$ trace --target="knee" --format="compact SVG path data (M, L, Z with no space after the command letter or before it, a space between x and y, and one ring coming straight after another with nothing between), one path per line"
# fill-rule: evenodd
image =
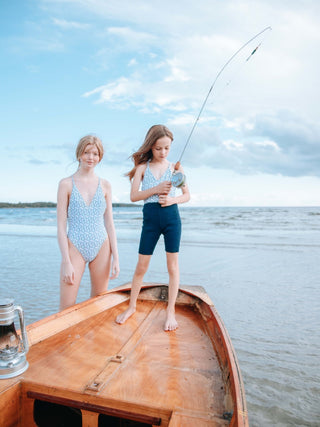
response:
M175 275L179 274L179 266L178 262L174 262L172 263L168 263L167 266L168 271L169 275Z
M67 295L61 295L60 300L60 311L64 310L65 309L75 305L76 303L76 297Z
M140 276L144 276L147 271L148 265L147 265L143 263L138 262L137 267L136 265L135 275Z

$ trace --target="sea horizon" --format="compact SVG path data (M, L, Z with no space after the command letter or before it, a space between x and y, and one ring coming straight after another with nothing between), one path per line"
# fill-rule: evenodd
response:
M179 209L182 208L315 208L320 207L320 205L315 204L293 205L286 204L280 205L264 205L260 204L236 205L200 205L194 205L190 203L179 205ZM6 202L0 202L0 208L21 208L28 207L32 208L43 207L56 207L57 203L50 201L46 201L10 202L4 201ZM114 207L132 207L139 206L143 207L143 203L129 202L113 202L112 205Z

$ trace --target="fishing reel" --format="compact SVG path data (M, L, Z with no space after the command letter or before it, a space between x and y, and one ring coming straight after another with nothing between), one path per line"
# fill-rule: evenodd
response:
M175 166L174 171L171 178L171 182L174 187L178 188L182 187L185 183L186 181L186 177L183 173L179 172L178 171L178 170L180 166L180 162L178 161Z

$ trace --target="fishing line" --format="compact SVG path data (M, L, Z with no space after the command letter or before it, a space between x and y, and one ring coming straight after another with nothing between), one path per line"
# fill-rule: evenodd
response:
M243 53L240 52L237 56L228 67L228 68L224 70L223 76L221 77L217 83L214 88L214 96L209 97L207 105L211 105L215 104L225 98L229 93L230 95L230 90L238 84L241 78L246 72L246 67L248 67L247 53L244 49Z
M191 130L183 149L179 159L175 165L174 171L171 180L172 184L176 187L180 187L184 184L186 179L184 174L177 172L180 166L180 162L189 143L203 111L210 95L218 79L223 72L233 59L247 46L254 40L264 33L273 29L269 26L268 26L251 38L236 51L228 60L223 66L218 73L213 82L206 96ZM262 40L255 48L247 58L245 62L248 62L262 44Z

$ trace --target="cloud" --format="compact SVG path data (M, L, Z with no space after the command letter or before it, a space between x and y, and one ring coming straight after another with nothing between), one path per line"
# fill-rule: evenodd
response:
M244 148L243 144L237 141L231 140L226 140L222 143L224 147L226 147L227 150L234 151L242 151Z
M98 97L95 102L100 103L106 103L117 109L123 109L133 107L138 109L143 112L156 112L164 109L172 111L182 111L188 109L184 106L183 99L183 93L182 89L183 83L187 78L184 73L180 71L175 63L169 61L165 63L151 63L147 66L145 72L139 72L132 75L128 78L123 76L110 83L98 87L92 90L85 92L82 96L87 98L98 94ZM150 74L159 72L159 69L165 69L164 77L155 82L150 78ZM181 94L177 90L177 85L181 85Z
M319 164L320 160L320 126L289 111L280 111L273 114L265 115L261 114L250 120L251 126L249 127L243 122L241 127L234 132L232 139L223 139L224 130L202 125L196 130L184 156L183 162L189 167L198 167L204 165L214 169L229 169L241 174L255 174L264 173L295 177L304 176L320 176ZM181 131L177 130L179 136Z
M130 105L143 105L143 99L140 99L140 95L142 90L142 86L140 81L130 80L124 77L122 77L113 82L96 88L83 94L83 97L90 97L94 95L99 95L99 96L96 102L99 103L112 103L116 108L122 109L129 108Z
M315 18L320 8L313 2L309 3L310 9L306 9L297 3L291 4L285 3L275 6L274 2L257 1L253 9L251 2L241 0L220 7L219 2L204 1L199 4L188 2L184 5L184 9L177 14L178 6L164 1L161 8L154 4L152 8L146 1L139 1L136 10L126 1L122 7L128 7L128 13L123 16L113 2L96 1L86 5L90 10L109 18L126 22L127 26L113 26L108 29L108 34L116 37L118 42L113 45L113 54L122 53L125 48L130 55L126 63L132 60L133 55L142 55L136 61L138 73L131 73L129 67L116 77L114 81L122 77L139 82L142 89L147 81L148 91L156 96L144 97L145 111L154 111L155 99L159 91L175 99L180 96L180 104L199 105L203 96L224 63L243 43L268 25L272 25L273 31L261 37L263 42L258 51L244 68L238 59L232 61L219 79L214 96L216 110L220 113L237 114L237 109L260 112L276 105L280 108L285 108L289 105L297 110L306 110L315 117L319 112L319 89L311 88L308 77L319 75L319 60L315 54L319 40L318 24ZM156 52L159 64L166 64L152 75L151 52ZM259 43L260 39L253 42L242 54L246 58ZM231 76L231 87L226 92L223 86L227 82ZM136 105L132 98L126 105ZM230 23L227 32L225 26L226 22ZM157 108L164 107L162 101ZM104 83L112 84L112 79ZM145 54L140 54L143 47ZM166 103L166 108L172 107ZM239 26L239 22L245 23ZM164 83L176 83L171 85Z
M107 29L107 33L115 37L119 40L120 39L126 44L128 48L132 48L143 47L144 49L148 46L153 45L158 42L158 38L152 34L147 32L137 31L129 27L123 27L117 26L119 27L110 27Z
M28 164L29 163L33 165L40 166L53 164L54 165L58 165L62 164L62 162L58 160L53 160L47 161L40 159L36 158L32 158L28 160Z
M212 83L227 60L251 37L269 25L273 28L250 61L244 61L261 40L256 40L229 64L217 81L183 159L188 166L228 169L243 174L265 173L291 176L318 175L320 130L317 122L320 111L320 90L317 82L320 69L320 58L317 54L320 37L317 18L320 12L320 2L308 1L308 7L300 2L248 1L221 2L213 0L204 0L197 3L186 1L182 10L180 4L167 0L151 2L140 0L134 2L124 0L120 7L117 1L93 0L89 2L82 0L65 0L71 5L101 18L99 22L102 44L97 47L96 59L108 65L109 76L83 93L83 97L110 109L126 109L146 115L146 119L157 115L172 127L175 133L175 144L173 148L177 153L187 136Z
M64 19L62 19L52 18L52 20L53 24L60 28L68 30L73 29L82 30L86 30L90 29L91 25L90 24L72 21L68 21Z
M28 54L30 52L62 52L64 49L64 44L59 38L47 37L41 38L37 36L28 36L24 37L14 37L9 40L8 45L9 49L13 52L24 55Z

